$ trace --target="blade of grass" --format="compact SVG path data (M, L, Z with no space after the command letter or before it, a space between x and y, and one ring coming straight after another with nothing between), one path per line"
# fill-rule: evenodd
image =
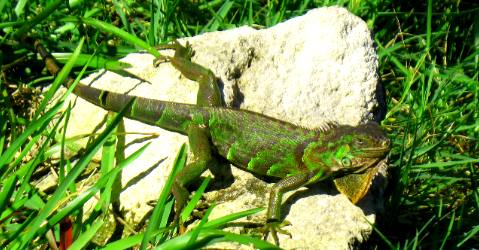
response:
M122 23L125 28L130 34L134 34L134 32L130 25L130 22L129 22L125 13L123 10L124 8L128 8L128 6L124 6L128 3L121 1L121 5L118 0L113 0L112 2L115 10L118 15L119 16Z
M1 92L0 95L5 110L6 110L4 114L5 124L4 126L7 126L7 120L9 124L13 124L15 125L19 123L19 119L15 114L15 112L12 105L11 98L7 90L3 86L5 86L1 80L0 81L1 84L2 82L2 87L0 88ZM11 127L10 137L11 137L13 141L16 137L17 139L17 134L18 134L16 126L12 126L14 127ZM0 173L1 171L1 167L2 165L0 163Z
M110 24L93 18L89 18L85 17L84 18L80 17L80 20L85 23L94 27L99 30L112 34L132 44L144 49L157 58L162 55L153 47L139 38L133 35ZM74 21L78 19L75 16L72 20L71 18L65 20Z
M453 225L454 225L455 215L455 211L453 211L451 216L449 225L442 241L442 243L439 249L444 249L445 245L447 242L451 233Z
M141 233L127 237L121 239L110 243L101 248L103 250L116 250L131 249L135 249L132 247L139 245L144 237L144 233Z
M1 112L0 113L0 156L3 154L4 150L5 143L7 135L8 118L4 115L3 111ZM2 99L5 97L1 94L0 95L0 101L3 103ZM0 79L0 85L1 87L3 85L2 81ZM1 92L3 93L3 89L2 91L0 86L0 91Z
M6 4L8 0L0 0L0 13L3 13L3 8L4 10L5 4Z
M254 248L259 249L281 249L278 247L268 242L254 237L243 235L236 234L223 231L215 229L211 229L203 228L198 234L196 244L188 245L188 243L193 235L191 231L187 233L172 239L155 248L155 250L185 249L200 249L205 246L215 243L227 241L232 241L237 242L241 244L248 245L253 245Z
M387 244L387 246L391 249L399 249L399 248L394 246L392 242L388 239L386 235L385 235L373 224L368 221L367 221L372 227L375 232L376 232L383 241L383 242Z
M476 159L472 158L468 160L453 161L443 162L434 162L423 164L418 165L414 165L414 168L440 168L458 165L458 166L461 165L471 163L475 163L479 162L479 159Z
M225 216L209 221L205 224L205 228L212 229L213 229L224 226L227 223L235 220L240 218L255 214L265 209L263 208L253 208L255 209L251 209L235 213Z
M119 240L112 242L100 249L105 250L116 250L129 249L134 247L135 246L139 245L144 237L144 233L140 233L135 235L123 238ZM162 228L152 233L154 234L152 234L153 237L161 233L163 233L172 229L168 228Z
M231 9L234 3L234 1L226 0L223 4L217 13L215 13L214 18L205 26L204 27L201 32L202 33L213 31L217 31L222 24L226 22L224 20L227 15Z
M41 209L45 204L43 200L40 196L35 190L34 192L29 199L25 202L24 206L31 209L36 210L41 210Z
M68 249L71 250L79 250L84 249L85 246L90 242L93 237L95 237L97 232L105 222L105 221L101 220L98 220L92 225L84 232L70 245Z
M115 134L118 130L115 128L111 135L104 144L102 148L102 154L101 158L100 171L102 175L106 174L114 168L116 147L117 147L117 138ZM116 178L111 178L103 189L100 194L100 199L97 204L96 211L101 209L106 212L107 211L111 201L112 187L114 182ZM113 113L108 111L107 124L113 119Z
M217 238L212 240L211 243L213 243L221 241L230 241L237 242L244 245L251 245L255 248L265 250L280 250L281 248L264 240L259 239L255 237L253 237L246 235L236 234L228 232L223 232L223 237L221 238Z
M132 65L128 63L116 60L112 60L102 56L85 54L80 54L75 62L74 66L81 66L86 65L91 68L98 69L105 69L113 71L116 70L121 70L132 67ZM72 53L51 53L58 62L63 64L67 62L67 61L72 55Z
M385 49L380 40L375 40L375 41L378 45L380 53L385 53L386 55L391 61L400 71L400 72L406 76L410 74L409 70L403 64L399 59L390 52L390 49Z
M282 20L284 19L284 15L286 10L285 1L280 1L282 2L269 2L267 7L266 20L266 24L269 28L270 27L276 24ZM279 5L279 6L276 5L280 4Z
M15 13L17 17L19 17L23 15L25 11L25 7L28 1L26 0L19 0L16 5L15 8Z
M174 197L170 197L172 198L169 198L164 207L164 208L159 225L159 228L167 228L169 218L173 211L175 202ZM156 242L164 242L167 238L169 235L167 234L161 233L160 232L156 238ZM174 230L169 230L172 231Z
M143 250L147 249L148 243L152 238L153 232L158 229L159 221L161 220L160 216L163 212L167 198L170 193L171 188L173 184L174 177L180 169L182 169L186 161L186 147L184 143L180 149L176 157L170 174L165 184L165 185L151 216L150 222L148 225L141 243L140 249Z
M427 3L427 14L426 33L426 45L425 50L428 55L431 47L431 42L432 24L432 0L428 0Z
M80 54L84 42L84 38L81 38L79 43L78 45L72 54L72 56L70 59L59 72L54 81L47 92L44 96L44 98L40 104L39 105L34 116L35 120L44 111L49 101L52 100L54 95L58 89L65 81L69 75L71 70L74 66L77 59Z
M13 193L17 180L18 180L16 175L12 175L6 179L1 181L3 187L0 193L0 211L4 211L5 208Z
M212 178L208 176L208 177L204 179L202 183L193 196L187 204L181 213L180 217L180 221L184 222L185 221L186 221L196 206L196 205L200 199L205 190L208 185L208 184L211 179Z
M64 125L61 132L60 151L59 173L58 180L59 182L63 182L66 175L66 172L65 167L67 164L65 164L65 142L66 134L69 122L71 115L71 103L69 103L67 108L65 112L65 118ZM51 148L49 148L45 153L46 157L47 157L51 156L49 155ZM70 161L68 164L69 165Z
M197 241L202 243L201 245L195 246L191 248L192 246L188 244L192 236L191 231L187 233L177 237L170 239L154 249L157 250L164 250L183 249L187 249L188 246L191 249L200 249L204 246L209 242L216 238L222 237L224 234L224 232L219 230L215 231L210 230L206 229L208 230L203 230L199 232Z
M208 220L209 216L213 210L215 206L215 204L212 204L207 210L202 218L200 222L191 232L191 234L190 238L186 244L187 245L186 249L189 246L193 246L197 239L199 234L202 230L203 229L205 224Z
M467 232L463 240L456 245L459 249L463 245L469 240L476 235L479 231L479 225L475 225L469 232Z

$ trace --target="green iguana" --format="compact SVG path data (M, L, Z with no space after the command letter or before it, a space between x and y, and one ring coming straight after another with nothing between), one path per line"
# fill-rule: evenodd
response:
M320 129L308 129L254 112L223 107L215 75L208 69L191 61L193 52L188 43L185 47L176 42L172 44L164 45L158 49L175 49L174 57L165 57L159 58L161 62L168 61L186 77L199 83L196 105L169 102L115 93L80 84L76 86L73 92L82 98L105 109L118 112L130 101L134 99L131 107L126 113L126 117L183 134L188 136L190 149L193 155L190 163L176 175L172 191L176 201L177 213L184 207L190 194L186 186L196 181L209 166L217 163L213 155L217 153L236 166L259 175L276 177L281 179L271 188L265 224L265 238L269 232L278 244L277 232L290 234L281 228L281 205L283 193L329 178L333 179L338 190L348 196L353 203L357 202L367 193L373 177L377 171L379 162L385 158L391 143L377 123L371 122L353 127L353 126L329 124ZM56 74L59 69L52 58L39 42L34 45L52 74ZM72 80L66 82L67 87L71 86Z

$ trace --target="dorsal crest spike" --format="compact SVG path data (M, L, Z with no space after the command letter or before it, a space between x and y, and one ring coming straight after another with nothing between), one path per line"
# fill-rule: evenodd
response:
M336 128L340 125L336 122L332 121L327 121L320 123L315 129L315 131L320 132L325 132L331 129Z

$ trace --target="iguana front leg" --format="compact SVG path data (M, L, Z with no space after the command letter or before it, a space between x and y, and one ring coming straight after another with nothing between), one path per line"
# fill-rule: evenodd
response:
M265 236L265 240L270 232L274 240L277 245L279 245L279 241L277 236L277 232L291 236L291 234L287 231L282 229L282 227L290 223L286 221L282 222L281 217L281 209L282 197L284 193L290 191L295 190L303 186L309 182L314 173L302 173L287 177L274 184L270 192L268 207L266 216L267 218L265 226Z
M172 49L176 51L173 57L164 56L159 58L154 62L155 64L167 61L169 62L187 78L193 81L199 82L199 89L197 95L197 106L222 106L221 94L218 86L216 77L212 71L190 60L194 53L188 41L184 47L176 40L171 44L161 45L156 48L161 49Z

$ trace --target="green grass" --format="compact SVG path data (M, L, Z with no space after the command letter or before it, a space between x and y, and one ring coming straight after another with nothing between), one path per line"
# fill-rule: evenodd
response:
M424 1L361 0L343 1L173 1L71 1L69 8L64 0L12 1L0 0L0 125L0 248L46 246L51 235L58 235L60 222L67 217L74 218L73 235L78 236L75 247L94 247L92 239L101 223L109 214L108 205L115 203L114 179L119 170L141 154L141 150L126 158L113 160L118 149L115 129L121 116L111 119L110 124L72 163L63 153L57 166L60 174L58 190L44 195L29 184L36 171L49 166L48 151L60 147L62 153L69 140L60 140L60 145L53 139L65 137L52 127L64 127L69 117L68 108L58 119L50 121L62 104L48 106L39 101L35 89L48 84L58 85L69 71L74 70L76 75L101 67L111 67L120 71L123 66L116 59L140 49L151 51L152 46L180 37L248 25L269 27L295 16L301 15L311 8L340 4L365 20L372 31L379 55L379 75L386 92L388 111L382 123L393 143L390 159L390 177L385 212L379 219L371 239L361 247L365 249L454 249L479 247L479 196L478 192L479 150L479 83L478 78L479 48L479 5L471 1L434 0ZM130 237L112 239L105 247L115 249L150 243L168 248L194 246L199 243L229 240L240 242L256 241L249 237L229 234L217 229L227 222L245 214L236 215L221 221L204 221L189 234L172 238L175 229L167 226L166 220L173 206L166 190L154 211L159 216L143 232ZM43 65L20 38L25 34L40 40L51 52L72 53L63 73L54 78L42 71ZM84 193L77 193L75 184L94 153L101 148L105 152L98 181ZM87 218L82 218L83 203L98 192L101 196L97 211ZM257 247L269 247L258 240ZM82 66L88 60L88 68Z

